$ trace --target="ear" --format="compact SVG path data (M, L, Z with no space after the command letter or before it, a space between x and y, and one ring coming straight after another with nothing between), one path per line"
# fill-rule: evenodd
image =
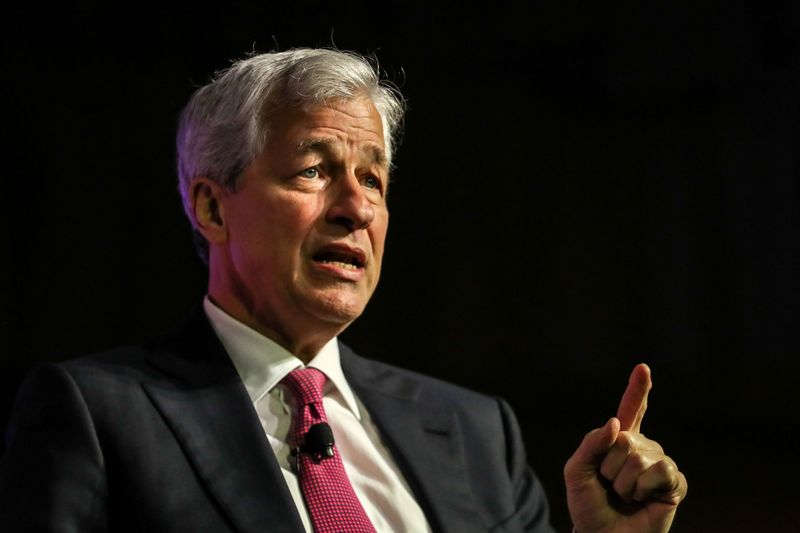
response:
M196 177L190 185L190 197L193 215L197 229L210 244L218 244L224 242L227 238L227 232L222 199L226 192L221 184L213 180L203 177Z

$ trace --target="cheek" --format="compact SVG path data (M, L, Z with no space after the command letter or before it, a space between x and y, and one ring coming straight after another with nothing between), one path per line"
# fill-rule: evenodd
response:
M293 238L296 220L284 213L281 206L264 202L259 205L248 204L237 206L242 208L232 217L230 228L230 240L231 252L240 267L261 275L268 273L274 275L276 271L286 267L279 266L286 260Z
M303 239L313 226L318 218L319 209L317 203L308 198L288 196L261 206L251 216L251 231L263 234L277 245L289 245Z
M294 264L298 258L309 252L308 247L314 243L314 230L318 226L322 211L318 203L308 200L301 202L287 203L277 207L269 220L270 228L269 232L274 240L273 243L278 253L282 255L282 260Z

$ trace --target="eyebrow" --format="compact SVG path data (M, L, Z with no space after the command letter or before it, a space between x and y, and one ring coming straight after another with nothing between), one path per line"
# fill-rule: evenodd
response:
M302 155L310 153L323 153L330 154L334 152L333 147L339 143L338 139L330 137L328 138L317 138L305 139L299 142L295 152ZM375 164L388 169L388 159L383 149L379 146L370 144L361 151L368 154L371 164Z

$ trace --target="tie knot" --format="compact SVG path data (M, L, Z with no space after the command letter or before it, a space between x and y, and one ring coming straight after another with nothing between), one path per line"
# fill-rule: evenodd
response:
M283 378L282 382L290 389L296 400L300 404L304 405L322 403L322 391L327 378L324 373L314 368L301 368L293 371Z

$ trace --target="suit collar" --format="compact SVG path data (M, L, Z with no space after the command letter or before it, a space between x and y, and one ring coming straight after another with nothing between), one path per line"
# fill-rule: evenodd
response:
M203 310L212 329L221 342L243 382L254 405L274 387L291 371L302 366L302 361L271 339L235 319L215 304L206 296L203 302Z
M439 406L426 403L424 386L418 381L410 379L401 373L357 356L346 345L340 344L342 367L350 383L386 439L387 443L435 531L454 532L472 531L483 522L468 482L465 464L465 445L458 419L452 411L440 411Z
M266 528L279 533L303 533L303 527L288 489L282 481L282 474L244 386L220 341L213 332L199 305L171 335L156 344L149 361L170 379L142 385L175 434L198 473L237 532L256 533ZM453 533L474 530L483 523L466 476L464 439L456 416L452 411L442 412L435 405L425 404L424 389L420 383L384 366L359 357L340 342L341 365L347 380L381 431L434 530Z
M174 433L199 475L230 521L234 530L246 533L262 532L267 523L271 532L303 533L303 527L288 489L282 481L282 474L243 384L220 342L213 333L203 312L198 308L179 327L174 333L159 343L149 361L171 379L142 385Z

